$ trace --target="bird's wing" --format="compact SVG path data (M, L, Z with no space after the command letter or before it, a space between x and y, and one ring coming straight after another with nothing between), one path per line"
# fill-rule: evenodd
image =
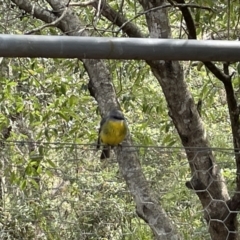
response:
M108 118L108 116L104 116L106 117L103 117L100 123L100 126L98 134L97 147L97 149L99 149L101 144L100 135L101 129L103 125L106 121Z

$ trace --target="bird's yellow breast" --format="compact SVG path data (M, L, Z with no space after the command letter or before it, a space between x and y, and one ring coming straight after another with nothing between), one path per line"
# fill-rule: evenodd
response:
M115 146L121 143L124 139L127 133L127 129L126 122L123 120L119 121L121 120L116 121L108 120L108 121L104 123L101 129L100 136L102 143L107 144L111 146Z

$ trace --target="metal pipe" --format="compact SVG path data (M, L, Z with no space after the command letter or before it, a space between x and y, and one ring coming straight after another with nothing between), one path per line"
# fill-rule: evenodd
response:
M158 60L187 60L210 61L240 61L240 41L209 40L191 40L140 38L116 38L94 37L53 36L31 35L8 35L0 34L0 57L25 57L64 58L107 59L135 59Z

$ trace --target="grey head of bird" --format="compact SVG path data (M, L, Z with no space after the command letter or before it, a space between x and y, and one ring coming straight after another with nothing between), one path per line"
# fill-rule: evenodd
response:
M120 110L116 109L114 109L110 111L108 115L109 117L117 120L125 120L125 118L123 114Z

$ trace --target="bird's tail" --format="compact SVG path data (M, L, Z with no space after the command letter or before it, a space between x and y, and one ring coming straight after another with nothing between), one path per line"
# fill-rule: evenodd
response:
M108 158L110 158L110 147L108 146L104 146L100 157L101 160Z
M99 149L101 144L100 141L100 136L98 135L97 145L97 149Z

